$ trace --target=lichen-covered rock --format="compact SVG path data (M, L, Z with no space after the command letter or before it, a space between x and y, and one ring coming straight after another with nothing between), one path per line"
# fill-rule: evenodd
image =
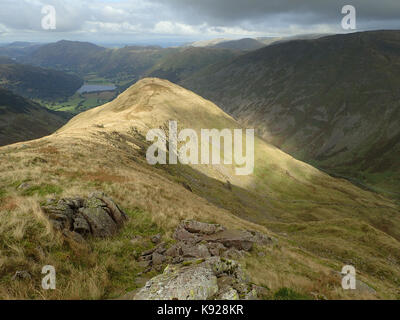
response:
M243 272L240 266L237 262L216 257L187 261L179 265L170 265L165 269L164 273L151 279L134 297L135 300L209 300L213 299L230 300L237 300L250 294L253 290L246 277L243 277Z
M238 292L234 289L230 287L231 288L228 288L222 292L220 294L216 299L219 300L240 300L240 298Z
M112 199L100 192L92 193L88 198L67 198L58 200L54 199L50 199L46 205L41 208L47 216L55 229L61 231L64 235L68 235L68 238L75 239L87 238L88 236L101 237L109 237L116 233L127 219L126 215Z
M213 297L218 291L217 279L213 272L213 270L204 264L200 264L198 265L186 267L170 266L165 269L164 273L150 280L134 297L135 300L207 300Z

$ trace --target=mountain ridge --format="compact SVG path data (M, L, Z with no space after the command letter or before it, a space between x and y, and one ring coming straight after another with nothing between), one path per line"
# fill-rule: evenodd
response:
M270 142L298 158L335 173L350 176L382 191L394 192L399 184L399 175L396 165L400 150L397 141L399 122L398 88L399 82L398 74L400 51L400 31L372 31L342 35L333 35L311 40L295 40L288 42L274 44L202 71L180 82L180 84L202 95L216 103L244 124L257 127L258 133ZM391 172L392 176L388 182L386 172Z
M175 120L184 128L243 128L240 124L211 102L166 80L147 78L136 83L111 102L80 114L52 135L36 140L0 148L0 181L3 187L0 193L0 215L12 215L13 220L0 219L0 230L7 230L7 242L0 242L9 258L3 266L8 270L23 268L33 273L41 269L43 261L50 261L57 268L58 290L44 292L38 297L35 289L26 284L20 284L6 277L2 278L6 286L0 290L0 296L8 297L55 298L105 299L116 298L143 286L144 268L136 259L146 250L146 239L159 233L167 243L173 242L172 234L181 221L187 219L221 224L231 229L255 230L274 237L277 241L271 247L255 249L239 261L249 274L252 282L265 287L272 297L285 287L308 298L314 293L333 299L366 298L398 298L398 285L400 257L398 250L400 240L398 206L386 198L357 188L346 181L333 178L298 160L256 137L256 165L254 173L245 179L234 177L231 165L202 166L166 165L148 165L145 155L149 144L145 137L147 130L154 128L163 128L166 121ZM123 207L130 219L119 235L109 239L91 239L83 246L69 242L50 230L38 208L50 198L67 198L77 194L85 196L96 190L104 190ZM358 278L372 287L374 291L352 293L341 290L340 282L331 275L350 262L356 265ZM43 251L42 255L37 254L16 234L9 232L22 224ZM29 167L30 177L24 176L27 163ZM78 276L72 280L68 275L72 272Z

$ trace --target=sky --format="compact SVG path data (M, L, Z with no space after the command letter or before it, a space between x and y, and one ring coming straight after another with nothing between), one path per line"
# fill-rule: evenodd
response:
M98 43L127 43L170 44L218 38L230 38L288 36L311 33L341 33L348 32L341 27L342 7L350 4L356 8L357 18L357 31L381 29L400 29L400 0L193 0L0 0L0 42L26 41L39 42L53 42L61 39L87 41ZM54 30L43 30L42 21L46 14L41 12L44 7L49 5L55 8L56 25Z

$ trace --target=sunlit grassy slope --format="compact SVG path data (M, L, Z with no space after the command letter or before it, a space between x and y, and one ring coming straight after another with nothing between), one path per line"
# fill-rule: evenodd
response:
M0 298L114 298L143 285L146 276L137 276L142 270L134 258L151 245L145 238L162 232L164 240L171 242L172 231L182 219L194 219L222 224L230 228L255 229L272 235L279 241L270 247L257 249L241 261L255 283L269 287L272 299L276 292L285 287L290 288L304 297L349 298L399 298L400 254L399 209L395 204L381 196L357 188L345 180L335 179L295 159L260 139L256 140L256 157L254 174L246 177L235 176L234 165L202 166L165 165L150 166L144 157L149 143L144 138L149 128L164 128L168 120L177 120L180 128L207 129L240 128L239 124L209 101L167 81L156 79L144 79L133 86L112 102L79 115L54 134L36 141L0 148ZM103 190L121 204L131 218L121 234L109 240L90 240L87 246L78 246L61 238L51 230L39 211L39 204L49 197L60 196L85 195L95 190ZM357 269L359 278L377 291L376 295L344 292L341 288L339 278L333 275L346 264L353 264ZM52 264L58 269L59 285L55 292L40 291L40 268L46 264ZM29 270L34 277L27 283L10 280L16 270ZM131 244L131 240L137 234L145 237L140 243ZM27 189L18 189L22 182L30 184Z

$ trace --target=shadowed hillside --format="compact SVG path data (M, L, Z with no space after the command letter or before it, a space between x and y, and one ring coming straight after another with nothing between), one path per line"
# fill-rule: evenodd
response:
M83 84L83 80L77 76L69 74L59 71L26 65L18 64L12 61L2 58L4 59L0 59L0 87L10 90L19 95L32 99L41 99L45 100L65 98L74 94Z
M0 88L0 146L17 142L39 138L52 133L63 125L67 120L67 115L51 111L34 102L18 96L7 90Z
M353 179L357 183L372 186L375 190L394 196L398 195L400 180L399 163L400 153L399 136L400 132L399 115L400 109L399 100L400 33L396 31L375 31L370 32L331 36L308 40L298 40L275 44L199 72L180 83L186 87L218 104L221 108L236 118L243 124L256 127L263 138L298 158L325 169L332 173Z

